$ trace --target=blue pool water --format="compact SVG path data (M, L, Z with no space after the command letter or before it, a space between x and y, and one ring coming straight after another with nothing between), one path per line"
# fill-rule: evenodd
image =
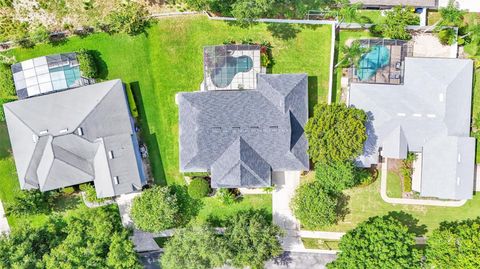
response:
M390 52L388 48L384 46L373 46L370 51L362 56L359 62L359 65L357 69L357 74L358 78L362 81L368 80L376 74L377 70L382 68L389 64L390 60Z
M53 68L52 68L49 70L51 73L61 71L63 71L65 76L67 87L71 87L76 81L77 80L81 78L80 70L79 66L70 66L66 65L68 66L64 66Z
M253 60L248 56L242 56L238 57L226 56L226 60L224 65L215 69L211 74L211 78L213 83L216 87L223 88L228 86L232 81L236 74L243 72L247 72L251 70L253 66Z

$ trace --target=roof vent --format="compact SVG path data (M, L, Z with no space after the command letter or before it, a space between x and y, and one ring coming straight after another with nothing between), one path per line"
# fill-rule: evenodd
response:
M113 159L114 158L113 151L109 151L108 153L109 159Z
M278 129L278 126L270 126L271 129Z
M83 134L83 130L80 126L78 129L77 127L77 133L79 136L83 136L84 132Z
M460 177L457 177L456 182L457 186L460 185Z
M43 130L39 132L39 135L44 135L48 134L48 130Z
M460 163L461 161L461 154L458 154L457 157L457 162Z
M219 132L217 131L221 131L221 127L212 127L211 129L214 131Z
M234 130L237 131L241 130L240 129L240 127L236 126L231 128Z
M118 185L119 184L119 180L118 176L114 176L113 178L114 182L114 184Z
M423 114L416 113L412 115L415 117L421 117L422 115Z
M397 113L397 116L405 117L406 115L406 113Z
M429 118L434 118L437 116L434 114L427 114L426 116Z
M439 101L442 102L444 101L444 95L445 94L441 93L439 95Z
M32 139L35 144L38 140L38 136L37 136L34 134L32 134Z
M59 131L60 134L64 134L68 132L68 128L66 128Z

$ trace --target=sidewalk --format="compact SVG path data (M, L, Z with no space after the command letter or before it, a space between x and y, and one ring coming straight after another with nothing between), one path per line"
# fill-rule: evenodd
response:
M381 189L380 191L381 197L385 202L393 204L416 205L434 206L451 207L459 207L465 204L467 200L451 201L432 200L420 199L413 199L395 198L391 198L386 195L387 190L388 158L385 158L385 160L382 164L381 181Z

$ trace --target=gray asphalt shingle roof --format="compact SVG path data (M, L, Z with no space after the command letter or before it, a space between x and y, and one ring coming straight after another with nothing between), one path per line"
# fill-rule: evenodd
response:
M470 169L474 162L468 157L475 152L475 144L467 141L475 139L469 137L470 129L473 65L472 60L462 59L416 58L406 57L405 62L405 79L403 85L389 85L352 83L350 90L349 103L353 106L365 110L371 121L367 126L368 135L363 155L357 159L358 164L367 167L378 162L379 148L384 147L380 153L383 157L396 157L401 158L405 156L405 140L408 151L423 152L422 177L422 187L421 194L449 199L463 199L472 197L472 191L465 191L473 184L474 168ZM441 149L426 149L431 141L444 141L446 146ZM459 140L458 146L448 146L447 142L453 139ZM461 163L457 163L457 156L461 151L465 157ZM447 169L451 172L434 173L431 169ZM451 158L439 158L443 155L454 156ZM457 176L459 188L448 188L457 184ZM393 141L393 137L398 137L398 142Z
M98 197L108 197L130 192L140 188L145 184L142 167L139 163L138 148L134 146L136 138L123 87L121 80L114 80L83 87L25 99L5 104L4 109L21 189L38 188L43 191L51 190L91 181L95 182ZM119 184L115 183L114 177L118 177ZM110 158L109 151L113 152L114 157Z
M308 107L307 78L306 74L294 74L270 75L258 74L257 90L247 90L211 91L178 93L180 132L180 171L185 172L195 172L210 171L212 175L212 185L219 187L225 186L234 187L252 187L269 186L271 182L271 171L308 170L309 160L306 150L308 145L303 129L308 117Z

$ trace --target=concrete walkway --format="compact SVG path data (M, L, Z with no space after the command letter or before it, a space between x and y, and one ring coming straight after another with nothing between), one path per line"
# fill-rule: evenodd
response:
M3 205L1 201L0 202L0 234L6 234L8 235L10 233L10 229L5 213Z
M302 242L299 234L300 224L296 218L294 217L289 205L297 187L300 183L300 171L287 171L285 172L273 172L272 177L272 182L275 186L275 189L272 194L272 206L273 222L285 231L286 235L282 240L282 246L285 251L303 251L305 248Z
M459 207L465 204L467 200L453 201L430 200L424 199L413 199L395 198L391 198L387 196L387 186L388 162L388 158L385 158L384 164L382 162L381 183L381 188L380 193L382 198L385 202L393 204L416 205L434 206L451 207Z

